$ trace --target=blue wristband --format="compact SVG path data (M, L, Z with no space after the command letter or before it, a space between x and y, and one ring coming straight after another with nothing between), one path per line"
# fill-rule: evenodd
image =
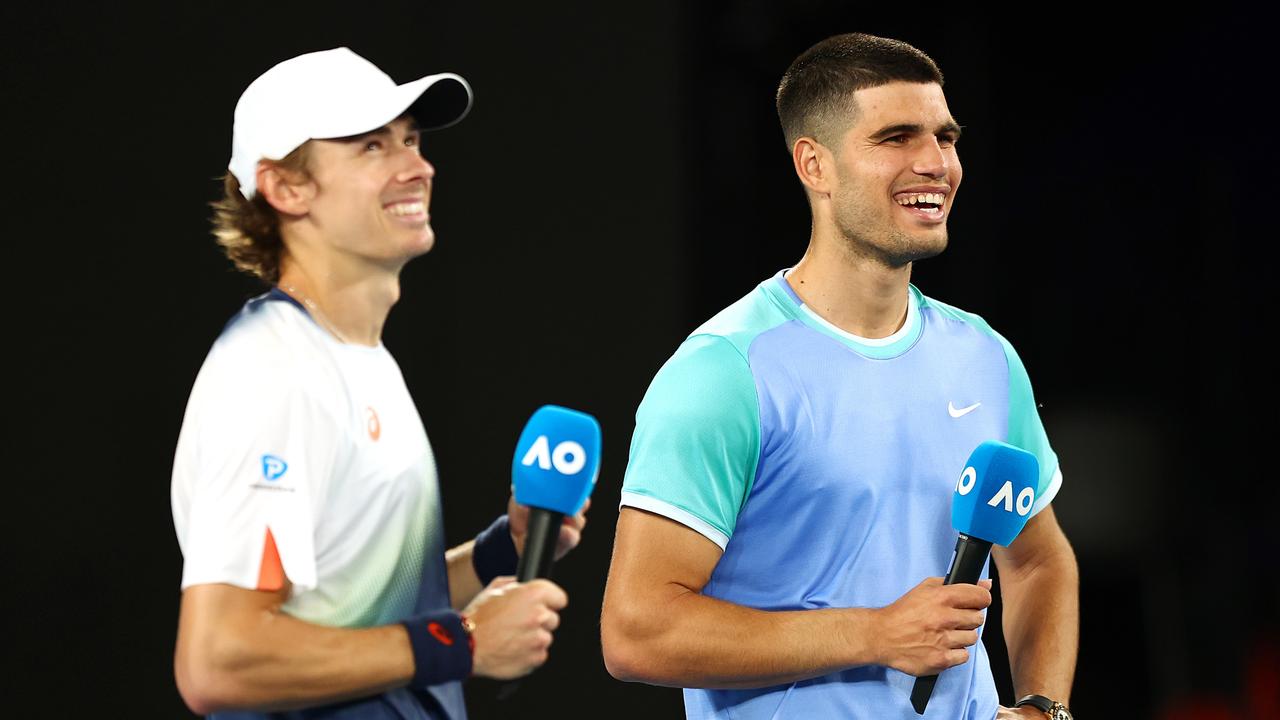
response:
M451 681L466 679L471 674L473 658L473 640L463 625L459 614L451 610L437 610L414 617L401 623L407 629L415 663L414 675L410 683L411 687L419 688Z
M472 555L473 567L482 585L486 586L496 577L503 575L516 575L519 559L510 531L508 516L504 514L475 538Z

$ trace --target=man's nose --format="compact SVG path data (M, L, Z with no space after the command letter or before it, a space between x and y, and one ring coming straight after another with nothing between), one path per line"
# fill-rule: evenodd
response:
M937 178L944 177L950 168L950 158L948 153L944 148L943 150L936 137L928 140L921 145L921 149L914 159L913 170L916 174Z
M402 183L421 182L427 183L433 178L435 173L434 166L425 159L416 148L406 148L403 154L403 166L396 176L397 180Z

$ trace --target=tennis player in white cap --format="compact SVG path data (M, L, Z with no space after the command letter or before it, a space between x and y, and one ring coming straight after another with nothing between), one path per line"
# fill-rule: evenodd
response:
M543 663L567 595L549 581L511 582L527 525L527 509L510 502L507 513L467 544L445 551L436 469L429 441L398 367L380 340L387 313L400 296L399 273L408 261L431 250L434 240L429 211L435 169L421 154L421 133L461 121L471 106L471 89L459 75L438 73L401 85L351 50L341 48L299 56L274 66L247 87L237 105L225 195L215 206L215 235L235 265L272 285L270 292L248 302L212 346L191 393L175 457L171 504L184 562L175 669L178 688L191 710L219 718L465 718L460 681L474 674L504 679L522 676ZM566 521L557 550L561 556L579 542L585 516Z

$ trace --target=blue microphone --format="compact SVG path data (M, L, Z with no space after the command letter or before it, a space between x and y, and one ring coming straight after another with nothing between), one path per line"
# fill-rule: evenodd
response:
M987 561L992 545L1008 546L1025 526L1035 501L1039 475L1039 462L1033 454L1003 442L986 440L972 452L956 485L952 508L952 526L958 531L959 536L950 568L944 580L945 585L961 583L976 584ZM923 716L938 676L932 675L916 678L911 697L912 707Z
M549 576L560 527L565 516L577 514L589 497L599 474L601 451L601 429L596 419L589 414L553 405L544 405L532 415L520 436L513 459L512 472L516 502L530 507L529 527L517 572L517 581L524 582L536 578Z

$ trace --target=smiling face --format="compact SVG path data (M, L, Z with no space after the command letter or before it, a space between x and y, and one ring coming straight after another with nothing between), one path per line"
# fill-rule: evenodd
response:
M940 253L947 245L946 222L963 174L955 146L961 130L950 114L940 84L895 82L854 93L855 121L833 146L836 180L830 196L833 222L853 253L877 259L889 267L896 267Z
M420 134L411 118L404 116L372 132L348 138L313 141L309 165L312 193L307 205L307 218L334 251L396 269L409 259L428 252L434 244L435 235L430 225L429 207L434 169L421 155Z

